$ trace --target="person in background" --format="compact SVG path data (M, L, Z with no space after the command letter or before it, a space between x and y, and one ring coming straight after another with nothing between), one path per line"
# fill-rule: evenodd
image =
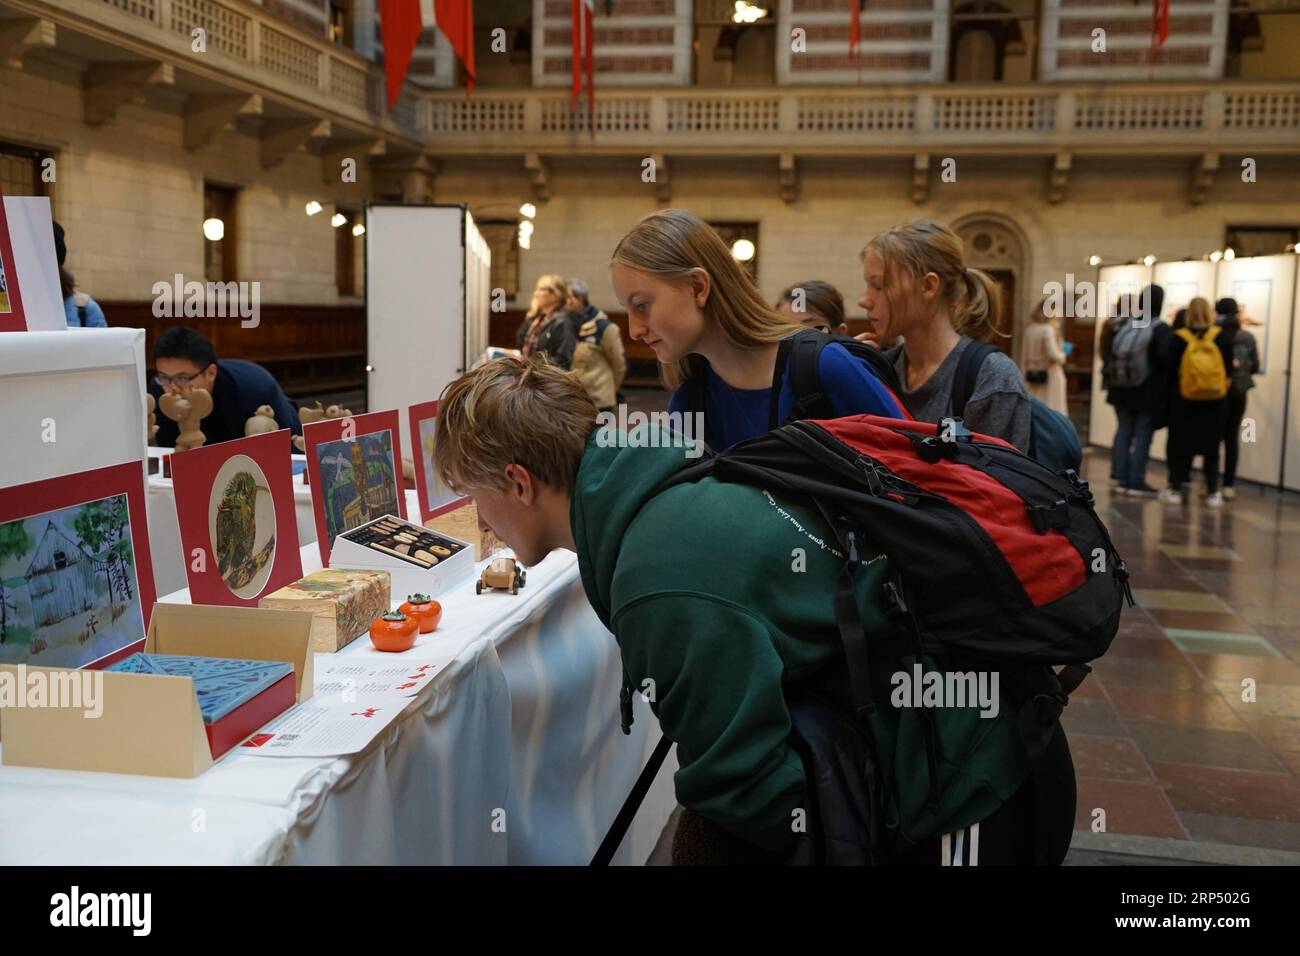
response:
M1167 424L1170 398L1170 370L1167 359L1173 331L1160 318L1164 302L1164 288L1155 284L1144 287L1139 295L1122 300L1118 313L1103 332L1101 351L1104 370L1115 362L1116 348L1139 348L1143 357L1125 359L1133 366L1143 361L1148 369L1145 378L1135 385L1124 386L1109 384L1106 401L1115 408L1118 423L1112 450L1111 481L1117 493L1146 498L1155 497L1159 492L1147 483L1146 477L1150 448L1154 433Z
M1247 406L1248 392L1254 385L1253 378L1260 368L1257 344L1253 335L1242 327L1241 316L1236 299L1222 297L1216 304L1217 323L1221 326L1220 336L1226 337L1232 364L1228 369L1229 387L1226 403L1223 437L1225 448L1223 477L1221 493L1229 501L1235 497L1234 487L1239 455L1240 430Z
M158 400L164 392L187 397L193 388L203 388L211 394L214 408L199 424L208 445L244 437L246 421L263 405L271 406L278 425L301 435L301 426L296 408L271 375L261 366L249 361L234 359L219 360L211 342L199 332L186 326L173 326L160 334L154 346L155 374L149 384L149 392ZM176 422L159 413L155 416L160 427L154 442L161 447L174 447L179 430Z
M1175 317L1171 325L1171 331L1175 332L1186 327L1187 308L1181 308L1175 313Z
M575 338L575 344L571 367L600 411L611 411L620 399L620 390L627 368L620 329L606 314L589 302L589 289L586 282L578 278L570 278L567 283L568 292L567 307Z
M517 344L523 356L544 355L554 364L566 370L571 368L576 341L573 326L565 306L569 296L567 285L562 277L556 274L546 274L538 279L531 300L530 307L517 333Z
M776 305L776 311L801 323L806 327L833 334L848 334L848 327L845 321L844 297L832 284L819 280L810 280L790 286L782 294ZM796 304L802 305L802 311L795 311Z
M1222 507L1224 497L1218 489L1219 473L1219 446L1223 438L1227 406L1227 397L1212 399L1190 399L1183 396L1180 385L1182 363L1189 347L1187 336L1213 341L1222 360L1224 381L1231 366L1232 354L1228 338L1213 322L1209 302L1199 296L1190 302L1187 311L1186 328L1169 337L1167 367L1173 370L1169 418L1169 431L1167 452L1169 476L1167 488L1158 494L1162 503L1181 504L1184 500L1184 489L1189 483L1193 457L1202 455L1208 505L1213 508Z
M796 404L789 362L776 382L776 359L781 341L805 328L767 305L748 275L713 228L685 209L665 209L646 215L620 240L611 257L611 278L618 300L627 308L630 335L653 349L661 365L662 382L672 391L669 413L703 413L708 444L719 450L768 432L773 418L779 427ZM816 373L834 418L864 413L901 418L899 407L889 389L867 366L838 343L830 343L819 353ZM693 390L703 408L693 408Z
M987 273L964 266L962 241L951 230L933 220L918 219L875 236L861 252L866 287L859 304L866 310L879 342L889 342L901 336L904 344L891 353L903 390L902 398L917 420L935 423L954 415L953 396L958 361L974 335L993 328L991 318L997 311L1000 293L996 283ZM1026 452L1030 443L1031 407L1019 368L1006 354L994 353L981 363L973 390L959 416L970 431L1001 438Z
M55 220L53 226L55 249L60 274L61 292L64 302L66 323L69 328L81 328L86 327L103 328L107 327L106 318L99 304L86 293L77 291L73 275L64 268L67 252L64 228Z
M1059 317L1049 315L1047 309L1048 301L1045 297L1038 305L1031 317L1031 322L1025 330L1024 351L1025 380L1028 393L1063 415L1068 415L1064 367L1067 357L1059 339Z

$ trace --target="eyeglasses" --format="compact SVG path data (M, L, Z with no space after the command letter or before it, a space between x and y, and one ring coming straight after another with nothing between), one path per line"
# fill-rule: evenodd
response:
M160 373L155 373L154 380L160 387L167 388L169 385L174 384L182 388L190 386L194 380L202 375L202 373L194 374L181 374L170 376Z

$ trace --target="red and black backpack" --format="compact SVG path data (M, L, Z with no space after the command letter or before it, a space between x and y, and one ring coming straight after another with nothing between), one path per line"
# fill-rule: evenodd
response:
M1057 474L1001 439L969 432L958 418L937 424L856 415L840 419L795 421L688 466L670 476L658 490L707 477L759 487L814 507L823 516L847 556L837 587L835 611L858 719L873 714L871 663L892 667L900 657L954 659L998 670L1025 689L1017 697L1017 720L1034 774L1070 694L1089 673L1088 662L1104 655L1117 631L1123 604L1133 605L1127 570L1096 510L1089 486L1073 469ZM895 635L865 634L855 591L867 559L884 553L893 569L879 596L899 626ZM927 739L931 807L938 805L933 724ZM624 687L625 727L632 693Z

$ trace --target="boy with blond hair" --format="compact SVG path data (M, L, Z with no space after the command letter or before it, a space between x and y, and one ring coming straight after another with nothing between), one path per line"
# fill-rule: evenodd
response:
M510 546L524 565L536 564L555 548L576 551L585 594L622 649L625 686L653 689L651 705L665 735L677 743L676 797L685 810L674 840L674 862L777 863L790 859L814 802L799 749L793 745L788 689L810 685L848 711L850 706L845 660L833 605L836 582L846 556L820 517L802 503L710 477L661 490L660 483L694 460L670 440L644 442L598 433L596 408L575 378L558 369L514 357L488 362L450 384L441 397L434 462L444 481L477 504L480 525ZM1026 862L1026 806L1033 798L1011 706L995 719L981 719L977 710L944 714L938 761L950 829L967 831L966 840L944 840L956 863ZM888 740L878 756L889 779L905 764L911 772L924 755L899 751ZM869 639L891 630L878 598L866 598L861 614ZM941 863L938 832L911 854L908 862ZM1073 799L1060 808L1067 847Z

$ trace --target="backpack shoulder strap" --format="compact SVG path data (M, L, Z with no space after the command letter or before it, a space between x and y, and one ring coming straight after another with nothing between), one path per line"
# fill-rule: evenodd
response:
M825 397L822 392L818 371L821 352L832 340L829 336L811 329L794 332L781 341L774 368L769 410L769 431L784 423L778 419L780 395L787 365L790 369L790 379L795 400L786 421L823 416L828 413Z
M1195 341L1196 337L1191 331L1184 327L1180 329L1176 330L1175 334L1189 344Z
M990 344L977 340L971 340L960 357L955 371L950 404L951 414L955 417L962 417L965 407L974 391L977 381L980 368L986 357L997 349Z
M707 447L713 448L715 444L706 409L707 399L707 377L708 363L704 362L699 374L691 374L686 380L686 392L687 412L693 415L700 415L704 424L704 439Z

